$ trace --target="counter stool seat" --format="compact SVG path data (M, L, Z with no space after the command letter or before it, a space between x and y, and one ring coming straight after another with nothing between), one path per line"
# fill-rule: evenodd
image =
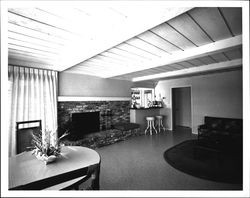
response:
M152 134L153 128L157 135L157 130L155 129L154 122L155 118L153 117L146 117L147 123L147 127L145 131L145 135L146 134L148 130L149 131L151 136Z
M162 128L164 132L166 129L163 125L163 121L162 123L163 119L163 116L161 115L157 115L156 118L156 128L158 128L158 130L159 134Z

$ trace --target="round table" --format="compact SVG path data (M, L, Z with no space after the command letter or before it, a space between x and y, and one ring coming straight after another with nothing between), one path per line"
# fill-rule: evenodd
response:
M99 189L100 158L99 154L95 151L91 149L85 147L75 146L64 146L61 150L61 155L53 162L47 165L43 162L37 159L30 151L21 153L15 156L9 158L9 190L38 190L47 189L53 186L59 185L61 189L63 186L58 184L63 184L68 185L73 182L85 175L90 167L95 169L94 172L94 176L93 189Z

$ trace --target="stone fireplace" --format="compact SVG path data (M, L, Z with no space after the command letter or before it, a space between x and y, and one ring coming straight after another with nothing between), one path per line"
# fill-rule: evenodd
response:
M91 112L71 113L71 124L72 122L71 131L71 136L72 136L76 137L73 139L81 139L88 134L101 131L100 130L100 112L98 111L95 111Z
M69 130L70 134L76 135L77 140L83 137L81 133L78 138L74 130L79 130L80 133L81 127L82 126L74 126L72 119L76 115L81 115L78 113L90 113L89 116L93 113L97 113L98 111L99 117L99 123L93 120L89 117L90 120L86 117L85 121L82 120L82 124L88 125L86 129L81 128L84 130L88 130L89 124L95 125L99 124L99 131L105 131L113 128L115 124L123 122L128 124L130 120L130 101L63 101L58 103L58 136L62 135L66 130ZM74 127L77 127L77 129L74 129ZM96 130L92 131L93 132Z

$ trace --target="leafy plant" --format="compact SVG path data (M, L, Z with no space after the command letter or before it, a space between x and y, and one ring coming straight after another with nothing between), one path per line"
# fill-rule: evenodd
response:
M59 156L61 152L61 139L69 134L66 132L56 140L56 142L54 146L50 143L50 138L45 138L45 140L43 143L42 132L43 131L39 131L42 133L36 134L32 133L33 140L32 138L33 151L32 154L34 154L38 156L43 156L48 157L53 155L55 156ZM45 131L45 134L50 135L50 132L52 131Z

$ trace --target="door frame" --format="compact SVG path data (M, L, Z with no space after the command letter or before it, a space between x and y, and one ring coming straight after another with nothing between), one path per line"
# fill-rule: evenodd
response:
M170 110L171 108L170 124L171 124L170 126L170 130L174 131L173 130L173 124L174 126L173 120L174 122L173 115L174 114L173 107L173 89L178 88L190 88L191 105L191 131L193 131L193 104L192 89L192 85L181 85L179 86L174 86L170 87L170 103L171 107Z

